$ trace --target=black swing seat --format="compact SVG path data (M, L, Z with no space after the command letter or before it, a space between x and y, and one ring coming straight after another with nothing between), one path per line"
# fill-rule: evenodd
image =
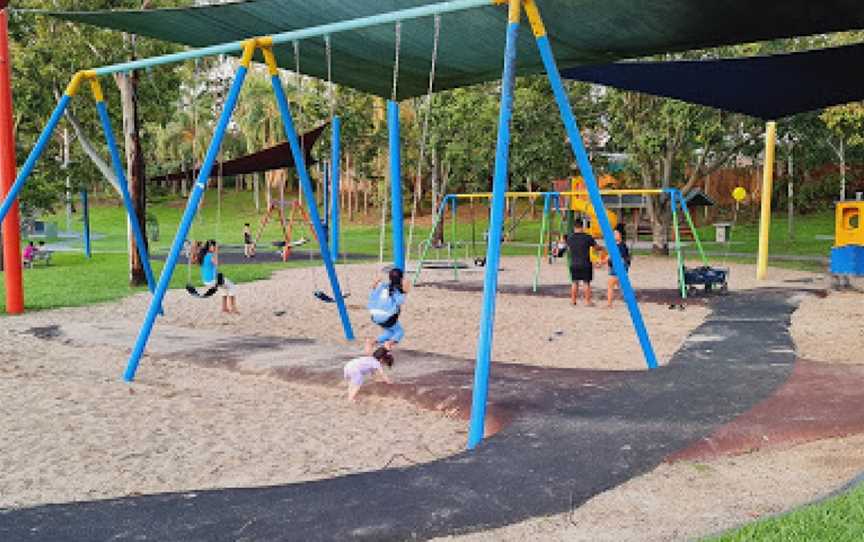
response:
M292 241L289 245L291 247L295 247L303 245L308 243L308 239L303 238L296 240ZM279 248L284 248L287 243L283 240L279 241L273 241L272 246Z
M221 273L217 273L217 278L216 285L209 288L203 292L199 292L195 286L191 284L187 284L185 288L187 292L192 296L201 299L205 299L213 296L218 291L219 287L224 285L224 277Z
M322 290L316 290L313 294L316 298L323 302L328 303L335 303L336 300ZM342 295L343 300L350 297L350 293L346 293Z
M469 266L464 262L457 260L426 260L422 262L422 267L425 269L454 269L452 268L461 269L467 269Z

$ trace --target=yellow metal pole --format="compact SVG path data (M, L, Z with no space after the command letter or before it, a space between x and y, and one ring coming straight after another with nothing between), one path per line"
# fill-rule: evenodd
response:
M771 200L773 184L776 136L776 122L771 121L766 124L765 146L761 204L761 209L757 267L757 280L764 280L767 276L767 271L771 216Z

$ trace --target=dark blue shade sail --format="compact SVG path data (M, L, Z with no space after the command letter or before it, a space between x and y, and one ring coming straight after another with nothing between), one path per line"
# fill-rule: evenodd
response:
M627 62L579 67L563 70L561 75L566 78L676 99L748 115L765 120L775 120L791 115L864 99L864 43L847 46L776 55L729 59L693 61L651 62Z

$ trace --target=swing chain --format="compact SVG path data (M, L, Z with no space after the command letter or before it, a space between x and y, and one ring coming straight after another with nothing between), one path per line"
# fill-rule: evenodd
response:
M391 99L392 101L396 101L397 97L397 89L399 72L401 41L401 21L397 21L395 24L395 57L393 73L393 77Z
M330 118L333 119L335 115L335 98L334 87L332 79L332 48L331 37L329 34L324 36L325 44L327 79L327 95L330 107Z
M303 130L301 125L303 118L302 84L303 81L301 72L300 55L300 41L296 39L293 43L295 66L295 79L297 111L297 132L301 134L301 144Z
M425 158L432 104L432 97L435 79L440 39L441 19L440 15L434 16L434 30L433 47L430 71L425 106L420 142L419 159L417 165L412 206L411 222L409 232L407 258L410 260L410 248L413 242L416 217L420 196L420 185L422 182L423 166Z

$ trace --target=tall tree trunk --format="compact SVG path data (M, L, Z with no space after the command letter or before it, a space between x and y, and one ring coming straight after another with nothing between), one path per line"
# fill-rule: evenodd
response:
M841 138L839 146L840 167L841 173L841 201L845 201L846 197L846 164L845 147L844 140Z
M146 183L144 156L140 138L140 126L137 90L140 76L136 70L129 74L122 73L115 75L115 80L120 91L123 116L125 150L129 188L133 206L133 210L143 230L146 244ZM130 270L130 286L140 286L146 284L146 278L131 227L127 220L127 234L128 238Z
M705 178L705 192L706 196L711 197L710 192L711 174L709 173ZM707 205L703 207L703 218L706 225L709 221L709 206Z
M264 172L264 178L266 191L265 196L265 201L267 209L269 210L272 204L273 198L271 188L271 184L272 178L268 178L267 172Z
M665 204L661 201L662 195L647 198L647 209L652 231L652 253L660 255L668 255L669 251L668 242L668 222L666 219ZM652 173L649 168L643 168L642 172L643 186L651 186L652 182ZM664 184L666 181L666 174L671 174L667 168L667 162L661 165L664 176Z
M647 209L651 223L652 235L652 253L660 255L669 255L669 243L668 234L669 226L665 211L659 201L662 196L649 197Z
M253 186L254 202L256 213L260 213L260 173L253 173Z

